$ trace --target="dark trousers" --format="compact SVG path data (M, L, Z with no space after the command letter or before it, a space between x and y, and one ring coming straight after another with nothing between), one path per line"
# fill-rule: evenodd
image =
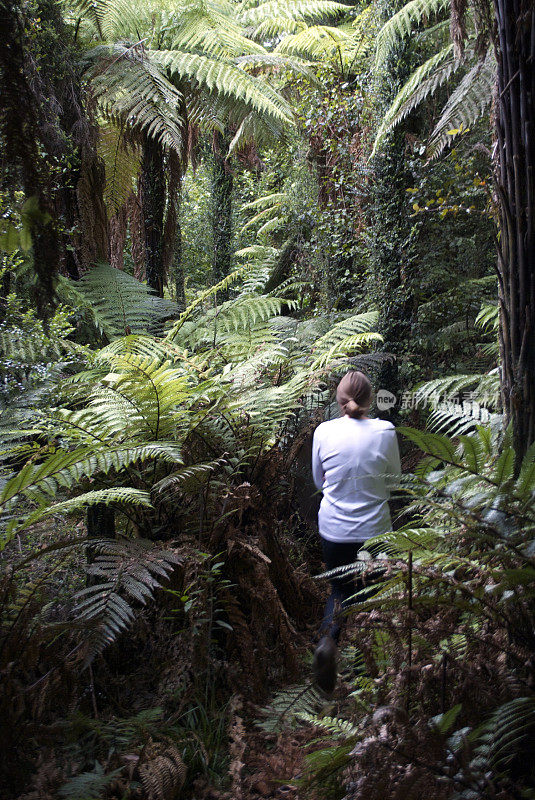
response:
M341 633L339 612L347 608L349 598L363 587L362 579L355 576L354 571L349 573L336 576L330 578L331 592L326 604L319 637L329 634L337 641ZM321 538L326 571L357 562L358 551L365 545L363 541L340 543Z

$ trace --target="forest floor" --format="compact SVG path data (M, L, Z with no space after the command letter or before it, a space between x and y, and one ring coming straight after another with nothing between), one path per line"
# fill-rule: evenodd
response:
M264 708L247 702L233 717L230 733L230 761L229 774L232 787L224 789L216 788L202 777L194 783L194 800L261 800L266 797L275 800L325 800L329 798L341 798L344 794L341 771L331 775L323 773L322 784L316 784L314 771L307 762L307 757L318 751L335 748L339 743L330 733L312 724L293 718L287 725L283 720L274 732L263 730L259 724ZM318 716L341 716L347 705L351 687L341 674L333 697L323 699L319 696ZM307 691L307 684L312 690L311 673L302 675L303 692ZM346 665L350 648L339 654L340 669L344 672L344 661ZM311 670L312 642L303 656L303 663L310 662L309 670ZM349 623L342 638L342 646L350 640L351 633ZM277 695L290 687L278 687Z

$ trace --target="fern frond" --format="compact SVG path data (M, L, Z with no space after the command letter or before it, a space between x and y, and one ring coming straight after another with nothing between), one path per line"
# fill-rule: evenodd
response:
M82 510L90 506L102 504L113 504L140 507L152 507L150 495L147 491L126 487L116 487L111 489L96 490L79 495L69 500L51 505L47 504L26 515L11 520L7 526L5 535L0 536L0 552L11 541L14 536L43 519L51 516L68 514Z
M210 287L199 295L181 314L177 321L166 336L166 342L174 342L184 324L186 323L197 309L202 304L209 298L215 296L219 292L225 291L231 284L238 280L245 271L246 268L242 266L235 270L215 285Z
M327 351L320 354L313 362L312 369L315 370L321 369L341 358L346 357L356 352L360 352L374 343L383 342L383 337L375 332L364 332L345 337L330 347Z
M172 473L156 483L153 487L153 492L160 494L179 491L186 492L195 492L205 485L216 469L221 470L225 464L220 460L201 464L197 464L186 466Z
M414 72L401 89L383 118L377 132L370 157L374 156L387 134L425 100L433 95L455 72L462 65L459 61L451 58L453 51L453 44L449 44L431 57Z
M401 40L411 35L414 28L424 20L449 10L449 0L412 0L387 21L378 34L376 46L376 66L383 64L392 48Z
M472 397L482 406L494 409L499 402L499 377L497 372L493 371L487 374L478 373L449 376L432 380L418 386L415 392L415 398L417 403L425 404L430 403L435 405L440 402L446 401L457 396L467 390L471 390Z
M135 147L127 145L124 139L123 130L111 124L104 124L99 127L98 150L105 166L106 182L104 194L104 198L109 215L116 213L123 207L134 188L134 183L138 176L140 168L140 153Z
M103 447L99 450L95 450L95 439L91 434L88 438L92 445L79 448L66 453L60 450L41 463L28 462L17 475L6 482L0 495L0 507L24 497L34 501L44 502L45 497L54 497L60 489L67 489L77 486L83 480L96 474L107 474L112 471L119 473L130 465L148 460L158 460L172 464L181 463L180 451L175 443L155 442L132 447Z
M494 52L490 48L485 59L479 62L466 74L457 88L452 94L443 110L442 114L431 135L426 152L435 159L460 131L465 130L475 123L489 108L496 76L496 64Z
M94 554L92 562L86 567L86 571L97 583L78 592L75 596L74 616L85 624L90 623L93 628L86 657L86 664L131 624L134 618L134 610L126 598L142 604L153 598L153 593L170 574L180 560L174 552L156 547L150 542L140 539L132 541L115 541L99 540L91 541L91 549Z
M256 726L268 732L278 731L283 727L292 725L305 714L311 714L318 711L323 702L319 693L313 685L307 684L303 686L289 686L274 696L268 706L261 709L261 718L256 720Z
M535 729L535 699L531 696L516 698L499 707L479 730L478 744L475 749L475 756L486 766L501 770L516 757L520 754L526 755L526 748L530 749L530 740Z
M475 325L479 327L483 330L491 331L495 331L498 329L499 321L499 308L497 304L484 304L481 308L475 320Z
M261 40L274 37L291 31L296 22L302 21L310 24L336 18L348 11L352 7L330 0L285 0L281 2L277 0L267 0L269 1L256 4L242 13L240 17L242 24L249 28L253 39Z
M178 113L183 97L182 93L170 82L158 66L143 49L120 44L110 46L99 46L86 55L90 65L89 74L94 95L102 114L119 127L155 140L164 148L172 149L182 157L184 141L184 121Z
M91 772L84 772L71 778L59 788L58 793L60 797L66 800L99 800L108 786L122 771L122 767L106 773L101 765L98 761Z
M241 101L248 113L251 109L271 117L284 124L290 123L293 118L292 109L285 99L264 81L230 64L200 55L168 50L150 51L151 60L172 75L175 79L192 81L218 95L226 96L234 103Z
M364 333L369 331L371 327L377 323L378 315L376 311L366 312L344 318L333 326L329 328L328 332L323 335L314 342L313 347L313 351L322 350L328 348L350 335L358 333ZM325 324L326 320L322 322Z
M357 736L359 732L359 726L354 724L348 720L335 717L321 716L303 712L298 715L302 720L317 727L321 728L336 736L346 738L351 738Z
M308 27L301 31L284 37L275 50L276 53L292 55L315 59L331 59L337 56L343 61L345 60L345 52L350 46L352 39L348 34L337 28L321 25Z
M101 263L84 274L75 287L85 300L97 327L111 339L131 333L142 333L152 328L157 330L165 318L178 314L178 306L170 301L160 298L147 286L125 272L114 268L107 264Z

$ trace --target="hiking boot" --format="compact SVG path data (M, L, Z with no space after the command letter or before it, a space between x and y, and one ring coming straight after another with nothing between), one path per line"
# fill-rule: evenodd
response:
M337 649L335 641L329 634L321 638L315 650L313 662L313 669L315 681L318 687L327 694L331 694L336 686L337 676L337 666L336 659Z

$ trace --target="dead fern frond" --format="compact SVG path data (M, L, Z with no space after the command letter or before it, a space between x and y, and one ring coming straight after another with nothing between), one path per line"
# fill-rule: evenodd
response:
M138 770L147 800L177 800L186 779L186 769L181 752L175 745L150 741L141 754Z

